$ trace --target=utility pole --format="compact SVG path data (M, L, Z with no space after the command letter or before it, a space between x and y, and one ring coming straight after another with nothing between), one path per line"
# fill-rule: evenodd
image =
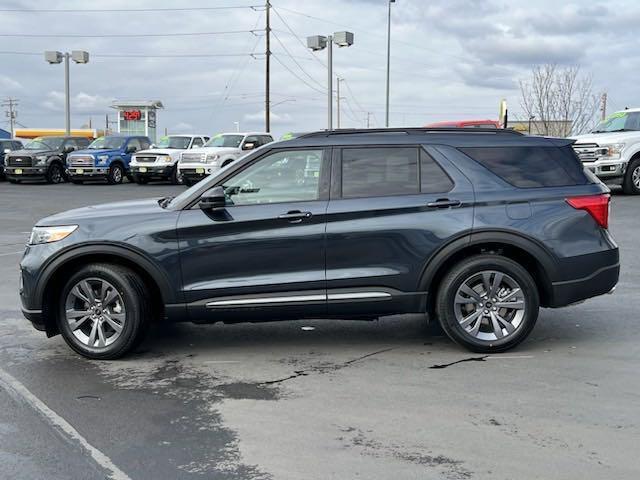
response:
M389 128L389 107L390 99L389 101L390 93L390 50L391 44L390 40L391 30L391 4L396 2L393 0L388 0L388 13L387 36L387 57L386 80L386 99L385 122L385 127Z
M265 63L266 72L265 73L265 131L270 133L270 58L271 54L270 45L270 34L271 30L270 21L270 15L271 5L270 0L266 0L266 23L265 34L266 40Z
M608 93L604 92L601 97L601 104L600 108L601 112L601 119L605 121L606 116L607 102L607 94Z
M341 118L340 103L341 99L340 94L340 84L343 79L339 77L337 77L337 99L336 97L337 105L337 128L340 129L341 127Z
M370 118L371 112L366 111L366 128L370 128Z
M328 64L328 129L329 131L333 130L333 97L332 99L333 92L332 88L333 74L333 60L332 56L333 36L329 35L327 38Z
M15 134L15 125L17 114L16 108L18 104L17 100L13 98L7 98L1 105L7 108L6 115L9 119L11 138L14 138Z

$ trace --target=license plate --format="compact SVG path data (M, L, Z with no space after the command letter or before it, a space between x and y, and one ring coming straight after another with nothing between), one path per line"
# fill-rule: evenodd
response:
M204 174L205 172L204 168L196 168L196 173L199 174Z
M21 169L16 169L15 172L16 175L21 175L23 172L23 170Z
M139 170L141 173L145 173L147 172L147 168L145 167L140 167Z
M84 173L84 169L77 169L76 168L75 173L79 174L83 174Z

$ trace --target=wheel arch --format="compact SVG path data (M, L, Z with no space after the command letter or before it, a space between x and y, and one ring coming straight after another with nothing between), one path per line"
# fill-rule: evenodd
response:
M434 286L438 286L445 274L456 264L464 258L481 253L497 253L513 260L524 266L532 276L537 286L542 307L550 304L552 300L552 279L555 278L558 263L554 255L545 247L535 240L515 232L496 230L486 230L467 234L452 241L443 247L430 258L424 267L419 286L419 291L427 292L425 309L429 314L433 315L436 295Z
M57 323L58 310L55 306L67 278L74 271L90 263L106 263L118 265L129 268L139 275L149 289L154 318L163 318L165 314L164 310L166 304L175 303L175 295L166 274L162 272L157 265L142 254L130 248L115 245L93 244L67 250L50 261L44 269L38 280L35 289L35 298L40 298L47 335L52 336L58 334Z

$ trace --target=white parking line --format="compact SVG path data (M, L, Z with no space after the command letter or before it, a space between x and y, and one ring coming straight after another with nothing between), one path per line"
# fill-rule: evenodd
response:
M88 442L74 427L48 407L48 406L32 393L20 382L4 370L0 368L0 385L8 393L17 400L25 402L40 414L50 425L58 430L71 441L77 444L83 449L87 451L94 461L108 472L107 478L115 480L131 480L130 477L121 470L103 453Z

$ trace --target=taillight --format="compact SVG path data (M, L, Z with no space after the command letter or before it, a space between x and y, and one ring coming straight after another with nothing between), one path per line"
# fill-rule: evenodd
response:
M601 227L608 229L610 194L602 194L600 195L596 195L572 197L566 199L567 203L576 209L587 211Z

